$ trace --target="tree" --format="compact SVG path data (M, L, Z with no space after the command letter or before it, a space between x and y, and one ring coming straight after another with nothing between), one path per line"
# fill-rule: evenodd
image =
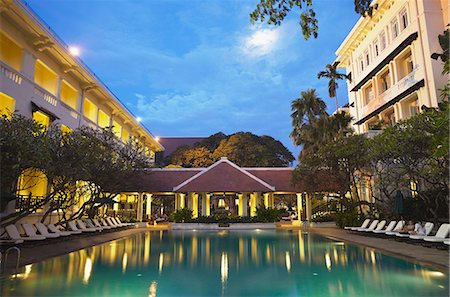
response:
M222 157L227 157L233 162L241 166L288 166L295 159L292 155L282 143L269 136L258 136L248 132L240 132L227 136L220 132L209 137L203 141L196 144L192 147L184 146L177 148L168 158L168 163L185 167L206 167L211 165Z
M438 38L440 46L442 50L442 53L432 53L431 58L436 60L440 59L444 64L443 68L442 75L448 75L450 72L450 32L448 29L444 31L444 33L439 35ZM447 83L444 87L443 89L440 89L441 93L441 97L445 100L449 100L448 99L450 95L450 84L448 80Z
M260 0L254 11L250 13L250 19L251 23L255 23L256 21L267 22L267 24L280 25L288 14L294 9L300 10L299 21L303 36L306 40L310 38L312 34L316 39L318 36L318 22L315 11L313 8L313 0ZM362 16L371 16L378 5L372 6L371 4L372 0L354 0L355 6L355 11Z
M333 65L329 64L326 65L326 70L318 72L318 79L322 78L326 78L329 80L328 87L329 96L332 98L335 98L336 104L336 110L338 110L339 106L338 102L337 93L338 84L337 82L338 80L347 79L351 79L348 75L341 73L340 74L337 70L338 63L334 63Z
M291 105L292 114L291 114L293 130L290 135L293 140L295 145L302 145L302 128L306 125L311 123L315 119L319 116L323 115L327 115L326 111L326 105L324 101L318 96L315 89L308 89L307 91L303 91L300 93L300 97L294 100Z

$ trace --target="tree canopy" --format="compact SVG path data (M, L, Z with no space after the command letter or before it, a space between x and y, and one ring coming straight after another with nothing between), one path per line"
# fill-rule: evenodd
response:
M192 146L182 146L178 148L164 160L166 165L176 165L184 167L206 167L211 165L222 157L226 157L231 161L240 166L257 167L289 166L294 160L292 153L280 142L269 136L258 136L248 132L239 132L228 136L219 132Z

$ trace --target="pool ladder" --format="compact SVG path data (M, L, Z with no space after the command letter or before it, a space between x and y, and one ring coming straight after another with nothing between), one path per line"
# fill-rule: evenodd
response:
M0 251L0 273L3 273L5 270L7 262L8 256L9 255L11 251L16 251L16 256L17 254L15 268L15 273L19 272L18 271L20 261L21 253L20 249L16 246L12 246L5 250L4 254L4 258L3 260L3 255Z

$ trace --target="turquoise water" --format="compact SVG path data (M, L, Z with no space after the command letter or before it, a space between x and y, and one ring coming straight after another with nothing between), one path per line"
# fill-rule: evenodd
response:
M379 253L371 249L344 243L313 234L306 234L299 231L257 231L244 232L224 231L170 231L160 231L146 232L27 266L19 274L3 279L0 284L2 296L314 296L378 296L448 296L449 286L448 275L430 268Z

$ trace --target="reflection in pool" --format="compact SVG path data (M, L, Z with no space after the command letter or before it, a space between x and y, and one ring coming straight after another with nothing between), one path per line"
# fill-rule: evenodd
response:
M346 244L313 234L306 234L299 231L249 231L245 232L221 231L154 231L139 234L24 267L19 274L1 280L2 296L315 296L448 296L449 282L447 274L396 258L378 253L372 249Z

